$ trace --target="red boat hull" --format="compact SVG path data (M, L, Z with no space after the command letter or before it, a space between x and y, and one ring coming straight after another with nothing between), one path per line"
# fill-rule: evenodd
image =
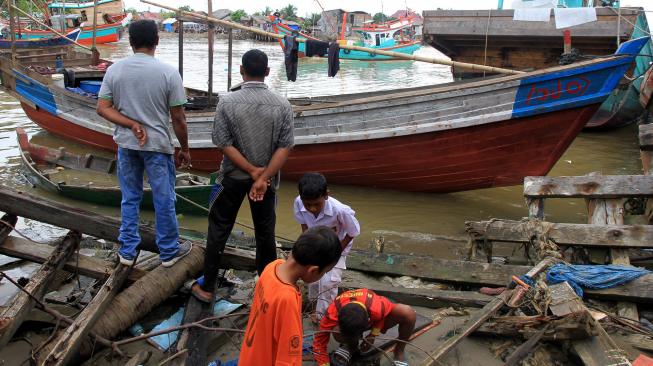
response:
M297 145L283 169L284 178L295 180L307 171L319 171L326 175L330 183L366 186L406 191L447 192L523 184L523 176L537 176L546 175L582 129L586 121L595 113L599 104L534 116L441 131L396 137L344 142L303 145ZM30 119L51 133L93 146L114 151L118 149L111 136L84 128L23 103L23 108ZM216 148L202 148L191 151L194 169L205 171L214 171L218 169L221 156Z

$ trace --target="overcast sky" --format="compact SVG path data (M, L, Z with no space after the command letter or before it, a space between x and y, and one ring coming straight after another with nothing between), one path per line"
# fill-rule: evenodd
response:
M318 0L325 9L342 8L346 10L362 10L373 14L381 11L383 5L383 13L393 13L397 10L407 7L420 12L424 10L433 10L438 8L451 9L483 9L496 8L498 0L460 0L456 1L448 0L358 0L351 1L335 0ZM263 10L267 5L276 10L291 3L298 7L298 14L302 16L309 13L322 12L317 0L247 0L238 2L228 2L233 9L242 8L249 13ZM194 10L207 10L207 0L151 0L154 2L174 6L190 5ZM648 10L653 11L653 0L622 0L622 6L641 6ZM134 7L140 10L158 11L156 7L142 3L138 0L124 0L127 7ZM224 7L225 1L216 0L212 3L215 10ZM504 0L507 9L513 0ZM650 19L653 14L648 14Z

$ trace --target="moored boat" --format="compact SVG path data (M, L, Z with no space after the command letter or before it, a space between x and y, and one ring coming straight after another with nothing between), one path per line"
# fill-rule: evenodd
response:
M36 49L43 48L47 49L51 48L64 46L72 44L72 41L77 41L80 35L81 31L80 29L75 29L62 36L58 36L40 39L15 39L15 46L19 49ZM12 49L12 42L10 39L0 38L0 49Z
M23 172L30 183L43 189L69 198L102 205L119 207L121 203L121 194L116 177L117 165L115 159L93 154L78 155L67 151L63 148L56 149L29 143L27 134L22 128L16 129L20 150ZM176 202L176 213L206 215L206 211L187 201L187 199L201 206L208 208L208 201L212 186L206 178L188 174L182 174L177 177L175 192L183 198L178 198ZM154 209L151 189L145 185L141 207L150 210Z
M521 70L530 70L552 67L560 63L564 51L563 30L569 30L571 35L571 47L577 51L565 56L566 63L614 53L621 42L651 35L643 8L626 8L598 7L585 9L596 14L596 21L558 29L555 13L551 8L545 21L531 21L515 20L516 10L444 10L424 11L424 41L445 54L453 60ZM636 121L643 111L638 102L638 91L642 76L649 67L653 46L650 41L640 52L635 65L601 106L587 124L587 129L600 129L617 128ZM553 8L558 2L565 7L582 6L584 2L563 2L554 1L520 2L525 7L546 3ZM456 79L474 78L482 75L453 67L452 72Z
M595 112L616 86L648 39L644 38L622 43L615 55L527 73L467 82L457 82L426 87L292 100L295 117L295 148L283 170L283 177L296 179L308 171L321 171L333 184L347 184L409 191L448 192L520 184L526 175L546 175ZM116 146L112 138L113 125L95 114L95 98L55 85L49 75L43 75L6 57L0 57L0 72L4 88L18 99L27 116L38 125L54 134L115 152ZM189 141L194 168L212 172L219 167L220 155L210 139L214 113L211 108L187 111ZM101 78L101 71L90 68L86 74L79 66L75 84L87 78ZM41 61L44 67L55 61Z
M403 30L412 27L412 19L407 18L403 18L398 20L381 25L370 25L363 27L352 29L360 35L361 40L348 40L344 39L337 41L347 44L388 51L403 53L411 55L421 47L420 41L412 39L405 38ZM397 59L389 56L375 54L363 51L341 49L339 53L339 58L349 60L377 61L386 60L395 60ZM309 40L320 40L302 32L298 32L282 22L279 18L273 17L272 29L275 33L283 35L292 35ZM306 43L300 43L298 47L298 56L301 58L306 57ZM284 50L285 46L282 40L279 40L280 45ZM399 40L395 39L398 36Z

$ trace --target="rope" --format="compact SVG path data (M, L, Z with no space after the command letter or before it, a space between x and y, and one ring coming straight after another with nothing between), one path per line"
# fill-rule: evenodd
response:
M179 194L175 192L175 195L179 198L188 203L206 212L206 213L210 213L210 210L203 206ZM246 224L242 223L238 221L235 221L235 224L239 225L248 229L255 231L255 228ZM294 242L296 240L294 240L280 236L275 234L274 236L275 238L290 242Z
M630 21L626 18L621 15L620 10L619 12L613 8L609 7L613 12L617 14L620 20L622 19L626 22L633 26L635 28L641 31L645 34L649 36L652 36L652 33L641 28L636 25Z

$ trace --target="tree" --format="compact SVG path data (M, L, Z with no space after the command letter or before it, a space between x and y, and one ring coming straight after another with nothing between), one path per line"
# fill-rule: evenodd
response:
M293 21L297 19L297 13L296 15L297 8L296 6L292 4L288 4L288 5L280 10L280 14L281 14L283 19Z
M138 12L136 8L132 7L125 9L126 14L127 13L131 13L134 16L138 14Z
M240 9L233 11L230 15L231 20L235 22L239 22L242 18L248 16L248 14L243 9Z
M181 10L189 12L193 12L194 11L189 5L186 5L179 7L179 10Z
M386 22L389 18L390 17L386 15L380 12L373 15L373 22L379 24Z
M303 25L302 25L304 29L308 30L317 25L317 24L321 17L321 14L317 13L313 13L305 17Z

